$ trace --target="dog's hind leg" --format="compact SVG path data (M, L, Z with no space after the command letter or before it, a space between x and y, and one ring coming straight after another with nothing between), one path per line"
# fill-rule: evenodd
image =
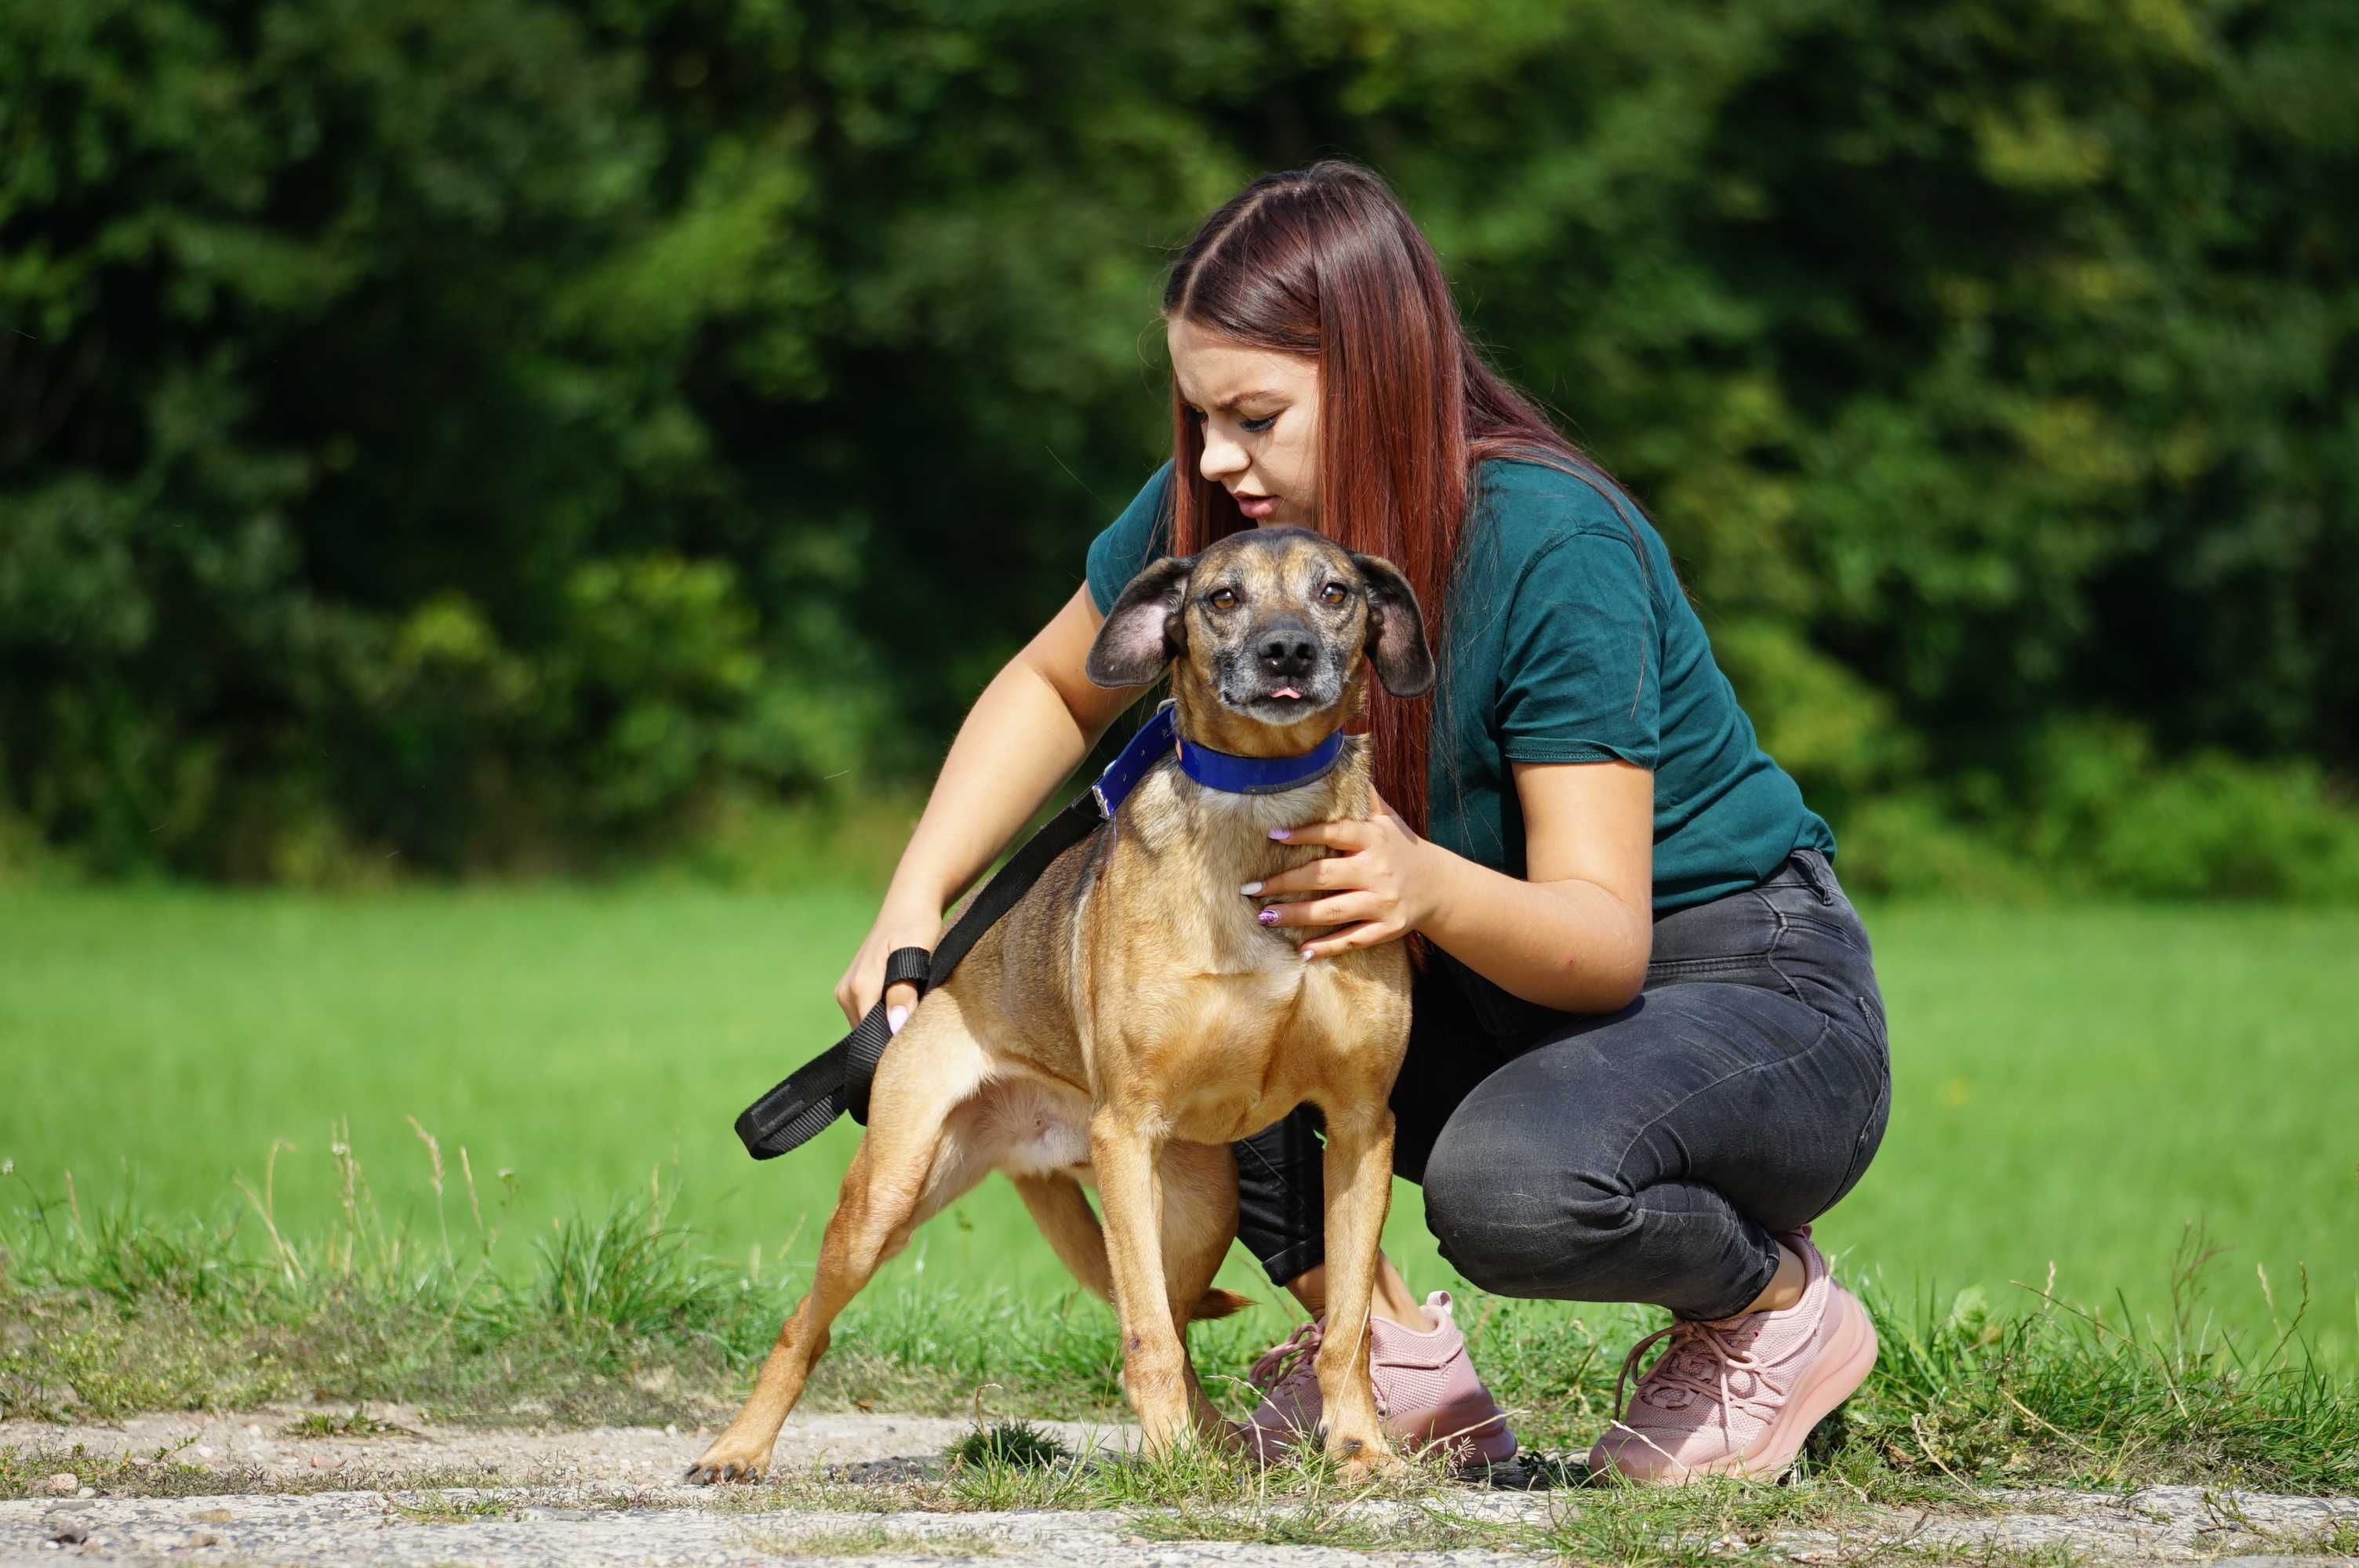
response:
M1018 1174L1009 1173L1029 1214L1059 1258L1086 1289L1106 1302L1113 1302L1113 1287L1103 1229L1078 1181L1062 1173ZM1228 1291L1205 1289L1192 1298L1175 1293L1173 1300L1192 1299L1190 1321L1205 1321L1226 1317L1252 1304L1250 1299ZM1229 1230L1218 1238L1223 1252L1214 1256L1215 1269L1234 1231L1234 1218ZM1234 1174L1227 1183L1234 1189Z
M1380 1098L1373 1104L1322 1105L1328 1128L1323 1173L1326 1196L1327 1320L1315 1364L1321 1398L1326 1453L1343 1464L1347 1476L1397 1469L1401 1465L1382 1434L1368 1366L1369 1325L1382 1230L1389 1203L1394 1117Z
M838 1203L825 1228L811 1289L786 1322L759 1374L755 1390L734 1420L689 1469L688 1479L701 1482L753 1477L766 1472L778 1431L802 1392L811 1367L827 1346L832 1322L925 1218L976 1184L987 1168L984 1153L945 1131L953 1112L978 1090L986 1066L985 1054L962 1024L953 999L939 993L916 1013L880 1063L872 1087L870 1125L842 1182Z
M1098 1220L1078 1182L1063 1173L1019 1174L1009 1173L1028 1213L1059 1258L1086 1289L1107 1302L1114 1301L1114 1289L1103 1236Z

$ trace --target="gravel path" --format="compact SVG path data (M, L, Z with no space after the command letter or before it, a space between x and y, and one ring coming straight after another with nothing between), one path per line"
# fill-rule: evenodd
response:
M0 1502L0 1564L92 1562L332 1565L758 1564L787 1559L907 1563L914 1559L1135 1568L1203 1563L1288 1568L1339 1568L1372 1555L1338 1546L1175 1540L1172 1519L1145 1511L1050 1512L874 1511L836 1507L848 1493L814 1495L811 1507L763 1506L758 1496L682 1487L678 1478L707 1433L638 1428L544 1433L439 1429L395 1408L371 1406L369 1414L400 1430L364 1437L294 1437L283 1430L304 1412L286 1408L228 1417L149 1416L103 1428L0 1422L0 1450L50 1456L62 1471L79 1462L107 1495L81 1496L83 1477L54 1498ZM1879 1514L1872 1528L1845 1535L1796 1530L1747 1544L1794 1563L1838 1565L1862 1562L1878 1542L1901 1544L1919 1560L1991 1561L1994 1552L2065 1552L2107 1562L2327 1563L2321 1538L2339 1523L2359 1540L2359 1499L2212 1494L2190 1487L2151 1487L2134 1494L1993 1493L1987 1515ZM887 1487L937 1474L942 1447L967 1430L964 1421L906 1416L797 1412L781 1436L774 1476L829 1474L839 1487ZM1538 1521L1582 1505L1580 1492L1468 1487L1442 1500L1451 1513L1495 1522ZM1506 1552L1462 1549L1376 1552L1386 1563L1484 1568L1547 1561ZM149 1465L126 1471L120 1461L177 1446L172 1461L219 1475L218 1487ZM1047 1422L1074 1447L1125 1447L1130 1432ZM1417 1518L1410 1505L1368 1502L1352 1512L1362 1522ZM137 1496L194 1486L206 1495Z

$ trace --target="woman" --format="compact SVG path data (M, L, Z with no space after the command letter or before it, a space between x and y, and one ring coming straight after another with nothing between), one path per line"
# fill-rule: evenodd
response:
M1335 925L1305 957L1408 937L1421 950L1409 1053L1395 1094L1397 1172L1419 1184L1443 1256L1472 1282L1500 1294L1662 1304L1674 1318L1629 1351L1625 1381L1649 1344L1669 1339L1589 1459L1636 1481L1680 1481L1697 1472L1782 1473L1813 1424L1866 1377L1875 1344L1857 1299L1832 1281L1808 1227L1854 1184L1882 1138L1890 1088L1884 1021L1866 937L1830 870L1833 836L1759 746L1642 512L1469 348L1432 250L1376 176L1343 162L1259 178L1208 220L1174 265L1163 304L1173 368L1175 457L1089 547L1087 583L987 687L961 730L872 929L836 993L849 1018L874 1004L890 950L933 941L941 914L1141 692L1095 688L1082 675L1084 654L1121 585L1152 559L1252 524L1307 525L1401 566L1419 595L1444 672L1430 699L1373 699L1381 810L1373 819L1302 825L1294 837L1337 852L1238 895L1317 894L1274 905L1279 927ZM1256 1368L1267 1392L1250 1432L1268 1454L1316 1423L1312 1357L1323 1305L1319 1149L1305 1111L1239 1145L1243 1240L1314 1318ZM1411 1444L1466 1429L1484 1457L1511 1454L1515 1440L1473 1372L1442 1292L1421 1304L1386 1260L1369 1353L1387 1429ZM887 998L896 1028L911 997Z

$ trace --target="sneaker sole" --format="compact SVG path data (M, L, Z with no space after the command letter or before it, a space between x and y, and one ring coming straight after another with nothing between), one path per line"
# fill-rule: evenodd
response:
M1833 1294L1843 1318L1828 1348L1764 1434L1748 1449L1692 1468L1702 1473L1733 1475L1757 1479L1773 1479L1793 1465L1811 1430L1864 1383L1878 1355L1878 1343L1870 1319L1854 1296L1836 1286Z
M1439 1411L1422 1420L1423 1434L1399 1439L1413 1450L1444 1444L1447 1454L1459 1465L1476 1466L1502 1465L1514 1456L1518 1449L1517 1440L1498 1406L1486 1394L1484 1408Z
M1812 1429L1863 1384L1878 1356L1878 1342L1867 1313L1852 1294L1836 1285L1833 1308L1842 1317L1827 1349L1762 1435L1745 1449L1693 1465L1674 1466L1654 1474L1625 1475L1607 1463L1603 1470L1636 1484L1674 1485L1699 1475L1730 1475L1751 1479L1773 1480L1791 1466Z
M1476 1467L1504 1464L1518 1452L1518 1442L1495 1402L1488 1402L1488 1409L1443 1411L1420 1419L1418 1432L1398 1431L1389 1419L1383 1422L1384 1434L1398 1447L1413 1453L1443 1444L1453 1463ZM1246 1423L1245 1439L1263 1463L1274 1462L1308 1437L1316 1438L1316 1429L1308 1433L1296 1426L1270 1427Z

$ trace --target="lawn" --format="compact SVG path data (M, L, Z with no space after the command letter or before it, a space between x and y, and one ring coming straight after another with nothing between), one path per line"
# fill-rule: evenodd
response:
M0 892L0 1155L16 1162L0 1210L66 1194L90 1216L129 1202L142 1217L211 1216L261 1238L238 1177L260 1191L274 1142L284 1140L271 1188L277 1225L296 1233L332 1224L342 1200L331 1144L346 1138L379 1207L436 1231L429 1155L408 1119L436 1136L446 1168L446 1218L473 1235L459 1153L465 1149L488 1223L514 1189L501 1249L514 1259L557 1218L658 1186L716 1254L766 1277L808 1260L855 1131L846 1122L786 1160L753 1164L729 1131L740 1106L842 1030L829 993L872 908L857 891L776 897L647 885L603 889L418 891L352 898L190 891L45 889ZM1894 1029L1896 1104L1884 1149L1861 1184L1818 1233L1892 1302L1945 1302L1968 1286L2010 1312L2054 1269L2057 1294L2111 1321L2163 1316L2170 1257L2189 1221L2227 1249L2208 1271L2207 1311L2256 1336L2290 1317L2308 1275L2310 1336L2330 1361L2359 1364L2359 1086L2352 1045L2359 1005L2359 914L2254 909L1890 907L1868 910ZM893 1274L1055 1292L1065 1279L1004 1184L993 1182L922 1233ZM1450 1282L1402 1186L1388 1235L1419 1289ZM1223 1281L1265 1298L1271 1292L1238 1252Z

